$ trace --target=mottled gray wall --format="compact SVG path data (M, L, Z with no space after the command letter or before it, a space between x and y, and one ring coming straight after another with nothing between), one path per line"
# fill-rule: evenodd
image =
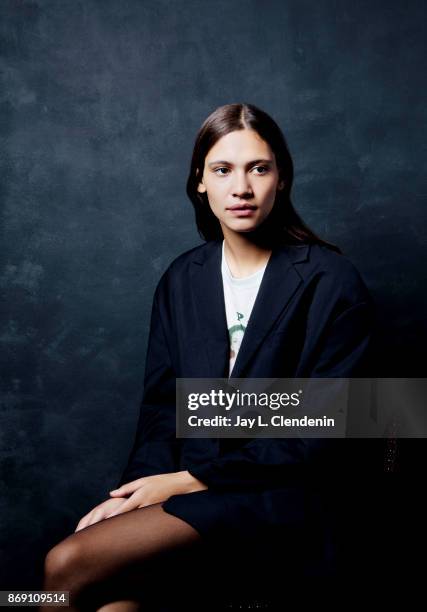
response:
M267 1L3 0L0 4L1 92L1 240L0 285L2 292L1 347L1 542L3 553L2 589L37 587L44 553L73 529L82 515L104 498L125 464L134 431L141 392L152 293L161 273L175 256L200 242L184 190L194 137L203 119L218 105L238 101L252 102L273 115L285 132L295 163L294 204L305 220L324 237L340 245L362 273L381 311L379 376L422 376L425 371L426 254L425 161L425 107L421 95L424 67L426 2L302 0Z

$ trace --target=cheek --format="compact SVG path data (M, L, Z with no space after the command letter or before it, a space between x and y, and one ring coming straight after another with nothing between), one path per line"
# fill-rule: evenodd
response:
M276 197L276 189L273 185L262 192L261 198L263 202L263 207L266 213L268 214L272 209L273 208Z
M271 184L264 186L263 192L264 198L266 202L271 202L271 204L273 204L275 199L276 193L276 184L277 183L273 182Z
M222 211L224 202L224 191L226 190L219 188L221 187L216 186L215 189L207 189L207 193L210 206L213 212L219 213Z
M222 210L217 199L216 199L211 195L209 198L209 205L212 212L217 218L221 216L221 210Z

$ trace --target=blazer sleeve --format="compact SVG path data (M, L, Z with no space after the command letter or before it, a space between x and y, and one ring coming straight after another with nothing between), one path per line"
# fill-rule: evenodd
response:
M118 487L132 480L142 477L156 474L174 472L178 470L179 446L180 440L176 440L175 395L175 379L176 375L171 364L171 360L159 309L159 283L154 296L151 317L149 336L147 349L143 396L140 407L136 432L132 448L125 468L119 481Z
M281 486L291 483L294 478L299 483L303 477L316 478L322 474L330 474L328 467L337 465L338 473L340 468L337 456L343 449L342 443L348 441L341 439L297 438L279 439L261 438L252 440L240 448L224 454L207 463L190 468L189 472L209 487L218 489ZM335 317L323 332L315 350L310 351L311 363L310 368L305 370L301 377L344 378L363 375L366 370L370 351L370 342L373 329L373 304L368 294L362 302L354 303L338 310L334 309Z

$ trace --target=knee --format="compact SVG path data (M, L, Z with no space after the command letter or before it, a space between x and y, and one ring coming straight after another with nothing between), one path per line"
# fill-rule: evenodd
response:
M51 585L57 585L58 589L62 584L65 590L66 586L79 575L79 566L81 570L82 552L80 544L72 538L67 538L52 548L46 555L44 565L45 581Z

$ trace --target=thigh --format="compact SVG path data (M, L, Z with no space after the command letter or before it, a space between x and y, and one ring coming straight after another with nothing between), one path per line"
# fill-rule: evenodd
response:
M194 547L201 539L199 534L193 527L183 520L164 511L160 502L146 507L137 509L114 516L89 526L67 537L63 543L72 541L81 552L87 570L95 577L98 572L110 575L116 571L126 567L143 564L179 549L183 551Z
M93 593L100 602L104 595L106 601L138 592L152 589L150 577L165 579L164 586L175 579L177 568L187 565L186 561L203 548L202 538L196 530L183 520L164 511L161 503L123 513L98 522L70 535L52 549L48 555L47 566L51 566L50 574L54 583L72 586L76 594Z

